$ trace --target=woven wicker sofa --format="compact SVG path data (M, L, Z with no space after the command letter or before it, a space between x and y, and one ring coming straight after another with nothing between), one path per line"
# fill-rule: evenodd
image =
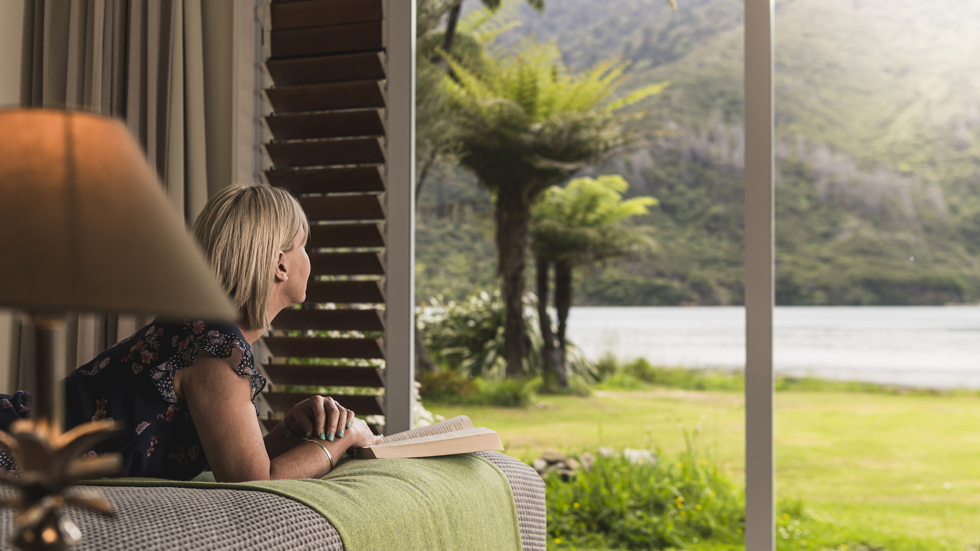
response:
M340 535L324 517L300 503L274 494L260 491L158 487L130 487L110 486L97 488L117 507L118 515L110 519L86 510L69 507L66 514L83 532L83 540L75 549L107 551L138 550L143 551L193 549L238 551L242 549L296 551L313 550L342 551L344 547ZM545 501L544 486L537 472L523 463L498 452L478 452L500 468L509 482L517 510L521 543L524 551L546 549ZM6 541L14 528L14 510L4 508L0 513L1 550L10 549ZM11 494L12 488L0 484L0 498Z

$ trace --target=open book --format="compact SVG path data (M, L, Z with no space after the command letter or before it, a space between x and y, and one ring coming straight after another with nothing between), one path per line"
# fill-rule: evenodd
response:
M492 450L504 450L499 435L494 431L484 427L474 428L471 420L466 415L456 417L427 426L387 436L380 444L356 449L354 453L356 458L407 458L436 456Z

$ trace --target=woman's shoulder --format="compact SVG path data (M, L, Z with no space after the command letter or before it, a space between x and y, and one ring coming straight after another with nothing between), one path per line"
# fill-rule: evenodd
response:
M186 335L196 337L207 336L211 338L216 338L220 337L240 340L243 343L247 344L240 329L236 324L229 322L216 322L201 320L187 319L176 321L158 319L142 330L149 334L155 331L176 335Z
M238 327L233 323L208 322L201 320L185 320L177 324L170 324L171 330L164 326L164 334L172 334L170 345L175 346L176 357L173 361L176 367L185 367L193 364L199 352L203 351L217 358L230 358L236 350L241 352L241 362L251 364L251 348Z
M216 323L199 320L185 320L181 326L182 330L173 338L172 343L176 348L176 355L170 362L174 371L190 366L200 359L208 358L229 359L228 365L240 375L248 375L252 378L253 399L264 386L266 381L255 367L250 346L237 326L231 323Z
M134 374L139 374L145 368L164 365L166 369L179 369L193 364L199 352L203 350L218 358L230 358L235 350L241 351L239 368L251 367L251 348L238 327L232 323L208 322L201 320L180 320L174 321L157 319L103 352L86 364L79 367L74 374L96 375L114 363L131 367Z

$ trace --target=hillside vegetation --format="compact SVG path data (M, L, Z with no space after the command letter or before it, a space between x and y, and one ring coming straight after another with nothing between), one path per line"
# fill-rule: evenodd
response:
M980 301L980 32L980 4L953 0L778 0L776 28L777 220L777 302L781 304L942 304ZM529 32L558 43L570 64L583 68L617 55L633 61L630 88L670 80L670 88L640 106L649 114L640 123L652 132L649 144L591 170L590 174L621 173L631 182L630 195L654 195L661 204L636 222L656 226L656 249L639 258L581 274L576 304L622 305L735 304L742 302L743 198L742 169L744 150L742 124L743 66L742 3L734 0L681 0L675 13L661 0L618 0L613 6L593 0L550 1L543 16L522 8L523 25L501 38L512 41ZM421 299L438 294L456 296L493 284L493 249L485 215L488 197L465 172L446 165L425 185L418 231L418 288Z

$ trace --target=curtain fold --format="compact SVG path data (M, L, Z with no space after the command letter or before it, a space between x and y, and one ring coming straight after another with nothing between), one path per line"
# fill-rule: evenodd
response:
M190 224L207 200L202 7L200 0L35 0L26 6L33 11L33 29L25 61L30 68L28 106L80 110L121 119L144 149L149 164L158 174L172 205ZM130 335L149 320L142 317L77 312L69 317L65 352L68 371L88 361L103 350ZM15 388L33 388L31 343L25 330L13 341L18 368Z

